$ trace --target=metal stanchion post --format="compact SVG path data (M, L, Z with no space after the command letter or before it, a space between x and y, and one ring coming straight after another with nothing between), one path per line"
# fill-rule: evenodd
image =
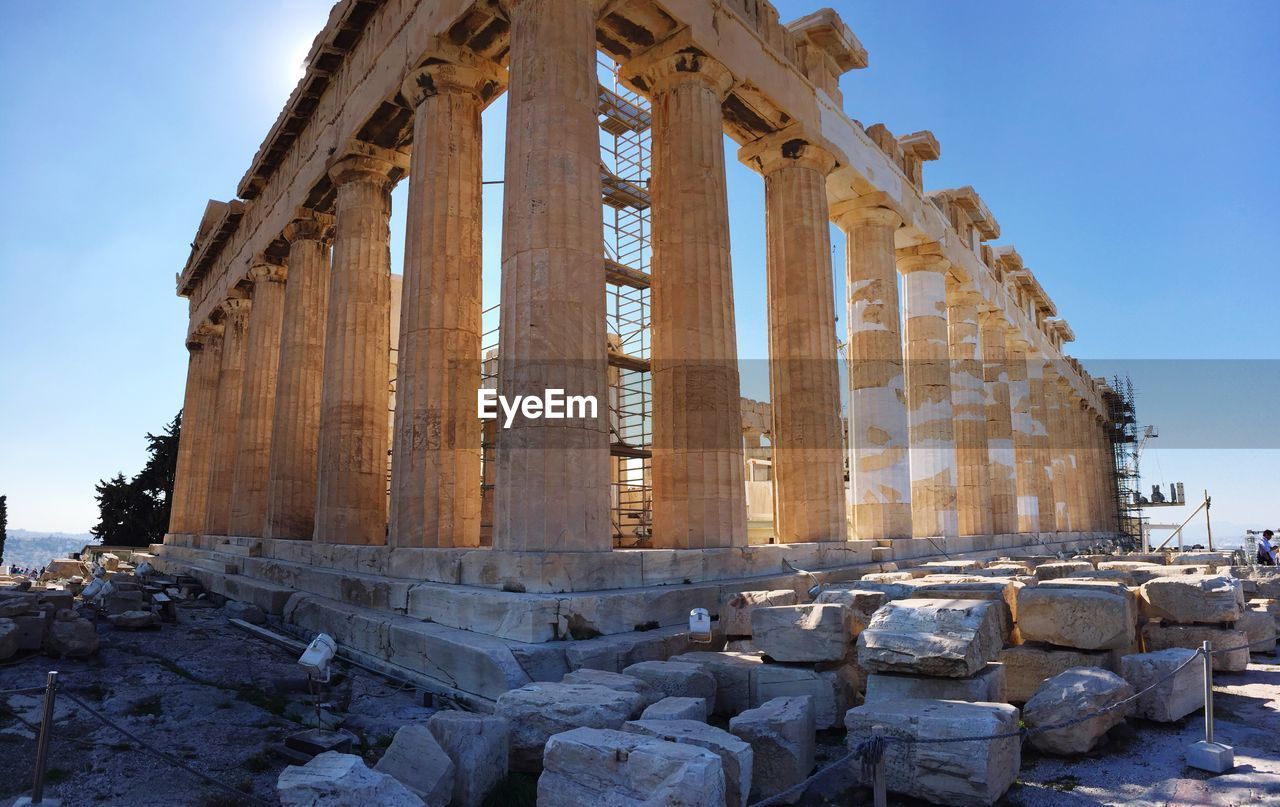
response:
M1200 651L1203 657L1205 703L1205 740L1193 744L1188 750L1186 760L1189 766L1216 773L1224 773L1234 767L1234 752L1232 747L1214 741L1213 693L1212 686L1212 642L1205 640Z
M873 793L874 807L887 807L887 792L885 778L885 764L883 756L876 763L874 767L873 780Z
M27 804L55 807L61 802L55 799L45 800L43 796L45 771L48 747L53 728L54 702L57 684L58 671L48 671L44 697L43 710L36 755L32 792L29 800L21 798L15 803L15 807Z

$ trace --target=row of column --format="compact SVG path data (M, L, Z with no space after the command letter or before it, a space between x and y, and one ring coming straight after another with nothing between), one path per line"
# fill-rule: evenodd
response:
M401 95L415 109L412 158L361 145L332 165L334 216L304 211L286 229L288 261L259 260L212 325L194 332L171 531L426 547L477 547L480 533L480 424L474 412L481 343L481 110L486 93L507 75L480 58L448 47L405 80ZM852 203L829 211L825 191L833 157L802 137L781 134L743 150L765 179L776 536L780 542L837 541L848 538L828 220L835 219L848 238L849 474L853 491L853 536L870 539L1100 528L1102 450L1081 445L1101 430L972 292L947 283L947 263L934 253L895 250L896 214L881 205ZM512 1L498 390L509 398L555 388L603 402L597 418L516 421L497 432L494 549L583 551L611 549L607 372L596 90L595 10L591 0ZM746 545L744 474L721 106L734 80L723 66L693 49L658 48L625 68L652 100L652 259L653 527L655 546L694 548ZM410 180L394 424L388 433L386 352L390 337L390 190L407 167ZM903 274L905 334L899 326L897 273ZM1074 434L1064 452L1048 440ZM392 451L389 516L386 453Z

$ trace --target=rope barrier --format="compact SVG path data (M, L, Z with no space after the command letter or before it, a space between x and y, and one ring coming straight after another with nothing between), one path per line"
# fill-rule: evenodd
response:
M37 687L31 687L11 689L0 690L0 696L15 695L42 693L46 690L44 686L39 686Z
M207 784L234 795L237 799L244 799L256 804L266 805L268 803L253 795L237 789L199 771L170 754L152 746L133 733L118 725L99 713L78 697L68 691L63 694L105 725L123 735L138 745L145 751L162 760L189 773Z

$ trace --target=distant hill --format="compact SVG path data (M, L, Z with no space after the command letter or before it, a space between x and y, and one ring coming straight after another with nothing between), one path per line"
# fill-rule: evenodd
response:
M94 536L89 533L76 534L52 532L36 532L19 529L9 529L7 533L7 537L4 549L3 564L7 566L13 564L21 567L32 568L44 566L53 558L66 557L71 553L80 551L86 544L97 542Z

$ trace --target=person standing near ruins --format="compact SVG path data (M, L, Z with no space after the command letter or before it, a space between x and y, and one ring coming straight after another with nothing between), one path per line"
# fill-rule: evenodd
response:
M1257 556L1257 560L1260 565L1276 566L1276 551L1272 543L1272 539L1274 534L1272 530L1264 530L1258 543Z

